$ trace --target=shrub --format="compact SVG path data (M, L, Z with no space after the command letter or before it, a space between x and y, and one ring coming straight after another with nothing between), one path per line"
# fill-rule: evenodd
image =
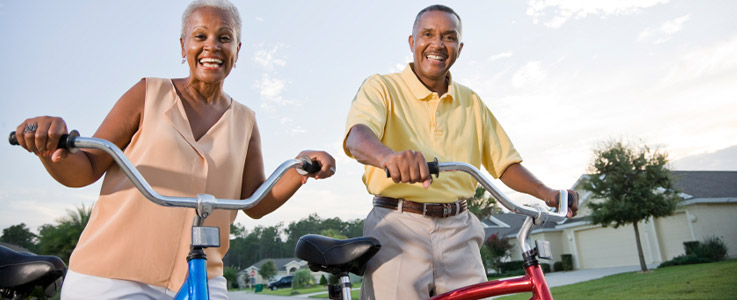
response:
M663 262L657 267L659 268L672 266L683 265L696 264L712 262L705 258L697 256L693 254L688 255L681 255L674 258L668 261Z
M524 262L520 260L516 261L513 261L500 263L499 266L499 273L502 274L514 271L523 270L523 264Z
M573 259L572 254L563 254L561 255L562 271L569 271L573 270Z
M700 246L700 242L698 241L688 241L683 243L685 252L686 256L687 255L695 254L696 249Z
M563 271L562 261L558 261L553 264L554 273L555 272Z
M686 254L675 257L668 261L661 263L658 268L678 265L682 265L704 263L720 261L725 258L727 251L727 247L720 237L711 236L706 238L703 242L694 241L684 242L684 247L686 251Z
M314 281L311 275L311 273L309 269L301 269L297 271L296 271L293 277L292 287L295 288L302 288L310 286L314 284Z
M705 239L695 250L695 254L699 257L707 259L711 261L720 261L724 259L727 253L727 247L720 237L713 236L705 238Z
M328 284L328 281L324 274L322 275L321 276L319 284L323 286L324 286Z

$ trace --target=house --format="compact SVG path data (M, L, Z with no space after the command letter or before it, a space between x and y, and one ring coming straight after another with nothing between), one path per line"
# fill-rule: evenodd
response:
M672 171L671 175L676 189L680 191L681 201L673 215L667 217L651 219L638 224L643 251L646 264L658 264L685 253L683 242L690 241L701 241L710 236L720 237L728 247L727 257L737 258L737 220L732 216L737 215L737 171ZM581 269L638 265L639 262L634 235L634 229L632 225L621 226L617 228L593 225L587 217L592 213L585 204L590 201L603 201L593 198L591 193L584 190L582 184L587 175L583 175L572 188L580 194L580 209L577 216L561 224L549 223L542 227L535 227L531 233L530 240L546 240L550 242L554 257L553 261L539 260L543 263L552 264L560 259L560 254L573 254L574 268ZM483 220L487 237L493 234L507 237L513 245L511 260L522 260L521 254L515 236L525 217L513 214L498 214Z
M274 279L289 275L293 275L297 271L304 268L308 268L308 263L305 261L298 258L267 258L261 260L254 264L238 272L238 278L239 282L243 282L242 286L252 284L266 284ZM258 272L261 266L268 261L273 261L277 270L277 275L273 278L268 278L264 279ZM316 283L319 283L320 278L325 275L327 279L328 274L323 272L311 272L312 276Z

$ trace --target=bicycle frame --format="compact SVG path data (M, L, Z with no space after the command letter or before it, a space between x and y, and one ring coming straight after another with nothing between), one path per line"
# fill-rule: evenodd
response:
M436 175L442 171L462 171L471 175L504 206L512 212L527 216L517 236L524 261L525 275L520 277L489 281L461 288L432 297L431 300L464 300L483 299L488 297L525 292L532 292L532 300L549 300L553 299L543 273L536 258L544 250L546 256L552 256L545 249L531 248L526 244L533 224L541 225L548 221L562 222L566 220L568 205L567 190L560 190L560 206L555 214L540 207L534 208L520 206L513 202L497 189L476 167L463 163L439 163L436 170L430 170Z

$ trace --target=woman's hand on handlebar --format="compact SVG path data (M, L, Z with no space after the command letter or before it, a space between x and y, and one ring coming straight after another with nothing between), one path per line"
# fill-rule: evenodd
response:
M64 134L68 133L65 121L61 117L41 116L39 117L29 118L16 127L16 137L19 145L28 151L33 153L40 157L50 157L53 162L57 162L67 157L69 152L65 149L57 149L60 137Z
M574 217L577 213L579 202L579 196L577 192L571 189L567 190L568 194L568 210L567 217ZM557 209L560 202L560 192L555 192L554 197L545 201L548 206L553 207Z
M313 162L317 162L320 166L320 170L314 173L309 173L302 176L312 177L316 179L322 179L330 177L335 174L336 170L336 163L334 158L328 153L324 151L304 150L296 157L309 157Z

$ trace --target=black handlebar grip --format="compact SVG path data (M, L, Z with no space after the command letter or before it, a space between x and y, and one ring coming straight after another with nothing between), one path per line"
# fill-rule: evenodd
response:
M432 161L427 162L428 168L431 175L435 175L436 179L439 175L439 165L437 157ZM391 177L389 170L386 167L384 168L386 175L387 178Z
M77 130L73 130L68 134L63 134L60 138L57 148L63 148L69 150L71 153L71 147L73 147L73 143L75 138L79 136L79 132ZM12 145L19 145L15 131L12 131L9 136L9 143Z
M321 168L321 164L317 161L307 160L303 160L302 166L300 169L304 171L309 174L317 173Z

